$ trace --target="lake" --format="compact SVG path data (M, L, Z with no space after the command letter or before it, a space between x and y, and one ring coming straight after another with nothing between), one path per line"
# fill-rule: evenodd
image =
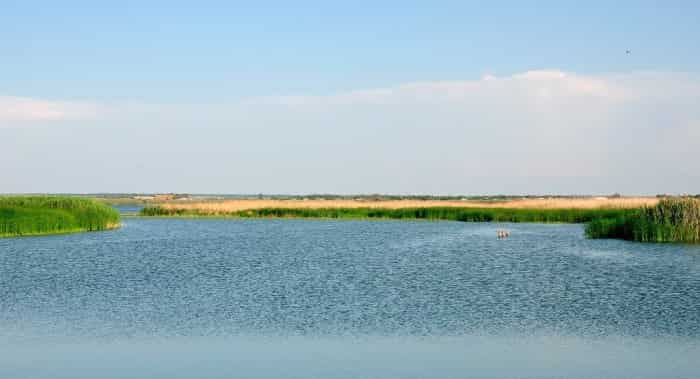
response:
M700 372L700 246L648 244L611 240L587 240L580 225L505 224L411 221L180 219L125 218L121 230L57 236L0 239L0 378L444 378L586 378L693 378ZM511 238L497 240L496 229L509 228Z

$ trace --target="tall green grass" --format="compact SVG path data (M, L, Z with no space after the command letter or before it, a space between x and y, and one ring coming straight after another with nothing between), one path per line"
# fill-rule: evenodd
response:
M554 223L585 223L598 218L610 218L620 216L630 211L622 209L524 209L502 208L466 208L444 207L404 208L399 209L377 208L320 208L316 209L294 208L264 208L222 213L215 213L203 211L165 208L159 206L143 208L140 214L144 216L153 216L170 217L174 216L191 217L290 218L323 218L346 219L403 219L444 220L474 222L531 222Z
M0 237L6 237L36 235L106 230L117 227L120 221L119 213L111 207L93 200L80 198L45 196L27 196L13 197L0 197Z
M611 217L602 217L589 223L586 228L586 234L592 238L616 238L644 242L669 242L700 243L700 200L691 198L670 198L661 200L656 206L642 208L628 214Z

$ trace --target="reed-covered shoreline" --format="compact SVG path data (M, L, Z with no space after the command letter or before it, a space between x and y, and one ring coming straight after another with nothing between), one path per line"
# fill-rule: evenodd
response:
M589 238L613 238L644 242L669 242L700 243L700 200L689 198L666 198L652 202L643 200L613 203L621 206L592 208L590 201L560 201L555 204L547 203L547 207L504 207L485 204L481 207L467 206L461 208L450 202L442 206L434 206L435 202L425 202L425 206L417 206L412 202L395 203L397 202L371 203L376 206L364 206L359 202L326 203L322 202L271 202L277 206L269 207L263 202L239 201L180 204L169 203L150 206L142 209L139 215L151 217L180 217L203 218L207 217L240 218L316 218L339 219L418 220L439 220L473 222L492 222L573 223L586 224L585 233ZM571 204L570 208L555 206Z
M611 217L604 217L593 220L586 225L586 234L592 238L613 238L644 242L663 242L700 243L700 200L691 198L670 198L661 200L656 206L646 206L632 212Z
M392 219L415 220L441 220L471 222L516 222L567 223L586 223L598 218L612 218L619 217L631 211L630 209L541 209L507 208L468 208L446 207L390 208L261 208L231 211L218 211L194 209L168 208L161 206L144 207L140 212L141 216L161 217L220 217L243 218L319 218L342 219Z
M11 237L45 235L107 230L120 227L120 217L118 212L109 206L94 200L82 198L54 196L9 196L0 198L0 237Z
M252 209L269 208L304 208L308 209L331 208L478 208L556 209L639 208L646 205L656 205L660 199L653 197L581 197L559 198L523 198L480 200L466 199L430 200L406 199L377 199L360 197L355 199L334 199L300 198L287 199L271 198L254 199L250 198L232 199L177 199L160 201L156 200L150 201L147 205L156 205L165 208L171 208L195 210L203 212L214 212L221 213Z

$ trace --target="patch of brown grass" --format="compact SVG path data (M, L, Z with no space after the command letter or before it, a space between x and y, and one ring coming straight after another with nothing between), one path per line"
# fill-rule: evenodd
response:
M436 207L485 208L551 209L586 209L609 208L638 208L646 205L651 206L658 204L658 199L649 197L626 197L624 198L573 198L529 199L502 201L494 201L424 200L398 200L376 201L352 200L284 200L244 199L192 202L168 202L160 204L163 208L174 209L196 210L207 213L225 213L245 210L267 208L296 208L309 209L332 208L385 208L390 209Z

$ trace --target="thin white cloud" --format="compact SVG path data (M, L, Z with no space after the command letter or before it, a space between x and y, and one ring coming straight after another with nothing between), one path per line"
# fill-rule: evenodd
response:
M476 80L417 82L392 87L349 91L332 95L310 96L283 96L252 99L246 103L261 104L275 104L293 106L318 105L366 105L425 103L481 103L485 98L510 100L516 97L528 103L534 100L570 98L596 98L614 101L621 101L636 95L633 87L628 88L613 77L579 75L556 70L538 70L500 77L488 75Z
M95 164L111 166L116 172L130 166L127 174L113 176L115 189L128 181L131 175L140 174L138 183L168 191L194 191L188 183L201 182L198 191L249 192L266 191L291 192L544 193L613 193L698 192L700 178L694 165L700 140L700 75L665 72L622 73L586 75L556 70L538 70L503 76L488 75L471 80L429 81L316 96L291 96L252 98L234 103L204 104L159 104L137 103L101 104L52 102L0 97L0 126L4 120L63 120L88 119L107 127L81 131L80 143L97 146L113 153ZM49 128L46 132L12 136L27 139L24 145L0 136L0 150L10 157L25 156L32 152L27 146L36 146L36 157L51 149L60 130ZM63 149L52 154L60 160L83 163L84 155ZM6 163L5 171L32 167L29 162ZM159 139L158 154L153 154L152 139ZM16 191L31 187L33 175L24 187L17 184ZM190 180L196 174L201 180Z
M700 146L694 122L700 118L700 77L693 74L656 72L586 75L555 70L536 70L505 76L488 75L478 79L410 83L391 87L350 91L330 95L270 97L252 100L236 107L246 115L233 125L257 125L269 135L276 133L286 138L285 143L296 141L302 146L309 139L336 146L336 150L358 149L392 173L387 177L434 176L441 169L466 178L475 176L531 177L625 176L631 173L642 176L649 170L663 170L683 181L680 168L692 157L691 145ZM435 178L436 183L449 183L447 178ZM351 141L344 145L334 139ZM325 154L323 161L333 160Z
M5 96L0 96L0 123L18 122L49 121L67 121L76 120L93 119L97 117L99 113L100 106L90 103L60 101L56 101L23 97Z
M328 95L300 95L257 97L226 104L153 104L134 102L118 104L101 104L93 102L80 102L58 101L24 97L0 96L0 121L61 121L94 119L107 121L128 118L156 118L193 120L212 117L218 119L268 117L270 112L286 112L292 110L312 111L321 110L328 112L348 106L357 107L369 106L381 109L384 105L387 114L401 107L441 105L477 115L497 109L503 112L535 112L558 113L562 107L586 114L600 106L632 104L647 101L657 101L694 98L700 97L700 77L685 74L658 72L626 73L601 75L584 75L552 69L528 71L505 76L484 75L480 79L414 82L389 87L352 90Z

